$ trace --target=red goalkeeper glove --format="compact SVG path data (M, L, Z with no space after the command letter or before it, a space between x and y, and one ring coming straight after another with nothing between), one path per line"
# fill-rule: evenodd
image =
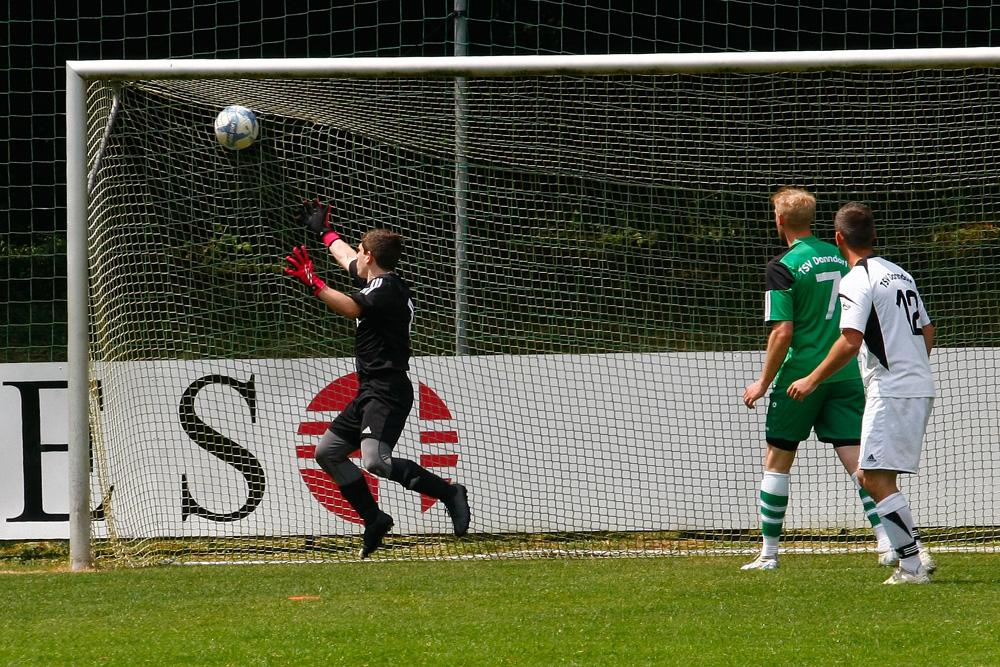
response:
M340 237L338 233L330 228L329 219L332 209L332 205L320 203L318 197L311 200L304 200L296 219L304 224L313 231L321 235L324 244L328 247Z
M293 248L292 254L285 257L291 266L285 268L286 273L297 278L313 291L313 296L318 296L319 292L326 286L324 281L314 273L313 262L309 257L305 246Z

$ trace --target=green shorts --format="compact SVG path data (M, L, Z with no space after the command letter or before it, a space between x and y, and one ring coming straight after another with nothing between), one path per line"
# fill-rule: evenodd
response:
M795 451L799 443L809 437L810 431L814 429L818 440L832 444L836 447L860 444L861 427L865 401L864 387L860 379L822 384L801 402L791 399L786 392L788 387L774 387L769 395L766 422L766 440L768 444L787 451Z

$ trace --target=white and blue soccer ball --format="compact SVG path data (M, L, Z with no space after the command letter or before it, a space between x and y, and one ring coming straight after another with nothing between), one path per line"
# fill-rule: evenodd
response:
M259 133L259 123L254 113L249 109L243 106L233 105L222 110L218 115L215 122L215 134L220 144L228 150L238 150L246 148L253 144Z

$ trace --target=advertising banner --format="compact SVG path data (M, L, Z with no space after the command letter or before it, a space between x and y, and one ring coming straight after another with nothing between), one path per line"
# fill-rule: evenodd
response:
M756 492L763 466L765 404L752 411L742 405L741 392L760 370L761 353L666 353L662 354L423 357L411 362L415 404L395 452L469 488L473 509L472 532L711 530L758 528ZM319 437L357 391L352 359L134 361L98 366L93 439L105 443L94 450L91 486L95 536L103 535L111 523L120 537L334 535L359 533L358 519L313 457ZM995 385L996 349L936 351L938 397L926 437L921 473L901 480L923 525L994 525L1000 521L994 501L1000 419L990 397L966 388ZM66 364L0 364L0 454L0 539L58 539L68 537ZM800 447L793 473L787 528L861 528L866 525L852 483L828 446L811 439ZM448 533L451 524L441 504L366 473L374 494L402 534ZM963 500L974 491L980 502Z

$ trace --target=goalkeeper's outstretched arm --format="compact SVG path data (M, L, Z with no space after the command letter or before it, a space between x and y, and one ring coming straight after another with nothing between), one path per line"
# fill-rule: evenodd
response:
M328 249L331 254L336 260L345 270L350 271L350 264L358 258L358 252L342 239L339 237L329 245Z
M298 279L310 289L314 295L322 301L331 309L349 318L358 318L361 314L361 308L349 295L329 287L315 272L312 261L305 246L294 248L291 254L287 256L286 261L290 264L285 269L286 273Z
M357 259L358 253L330 226L330 218L332 210L332 205L322 203L317 197L312 200L303 200L297 219L319 235L333 257L345 270L349 271L350 264Z

